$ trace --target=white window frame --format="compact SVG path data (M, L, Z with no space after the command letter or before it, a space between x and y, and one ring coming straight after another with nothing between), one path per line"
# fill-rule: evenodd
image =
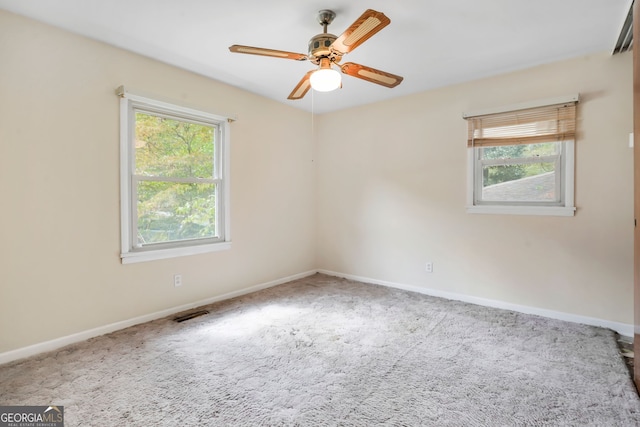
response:
M116 92L120 97L120 130L121 232L121 260L123 264L142 262L211 252L231 249L230 213L230 199L229 194L230 182L229 165L230 131L229 118L125 92L122 86ZM217 186L216 209L216 225L218 237L214 239L190 240L171 242L141 247L137 245L136 231L137 221L135 182L135 111L146 112L179 120L207 124L218 128L218 136L215 157L220 172L215 178Z
M517 202L491 202L479 200L476 194L481 191L482 181L482 164L480 160L480 147L468 148L467 175L467 205L466 209L467 213L490 214L541 215L560 216L571 216L575 215L574 196L575 156L575 144L573 140L561 142L562 148L558 160L560 167L556 169L556 178L561 183L555 187L561 189L560 202L555 203L533 202L529 203Z
M559 168L556 168L556 178L560 182L555 188L559 188L561 193L559 202L497 202L483 201L475 195L482 190L482 162L480 158L481 147L467 147L467 181L466 212L474 214L498 214L564 216L574 216L576 209L574 204L575 172L575 140L569 140L561 141L561 147L559 159ZM482 115L560 104L566 102L578 102L579 95L570 95L572 96L543 100L462 114L464 119ZM515 159L513 163L519 163Z

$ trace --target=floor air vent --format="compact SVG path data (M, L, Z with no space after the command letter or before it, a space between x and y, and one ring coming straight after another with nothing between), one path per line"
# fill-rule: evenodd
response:
M209 312L205 310L200 310L178 316L173 319L176 322L182 322L201 316L208 314Z

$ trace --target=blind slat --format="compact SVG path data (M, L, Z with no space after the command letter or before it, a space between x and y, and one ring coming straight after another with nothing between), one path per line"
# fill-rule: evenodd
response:
M576 103L566 103L557 105L546 106L524 110L487 115L468 118L468 146L490 146L526 144L540 142L562 141L568 139L575 139L576 127Z

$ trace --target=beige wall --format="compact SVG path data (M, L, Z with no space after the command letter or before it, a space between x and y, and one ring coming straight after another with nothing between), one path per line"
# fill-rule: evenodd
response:
M317 143L314 148L310 115L215 81L0 11L0 243L0 353L220 295L317 268L375 279L632 324L632 151L626 145L632 128L631 97L631 55L596 55L316 117ZM230 251L122 266L119 259L119 145L118 102L113 90L122 83L129 89L208 111L238 115L232 127L231 214L233 245ZM465 214L466 151L464 111L570 94L580 92L576 182L577 216L569 218ZM171 277L182 273L184 286L174 289ZM424 273L426 261L434 262L435 273Z
M315 269L315 171L309 114L158 62L0 11L0 325L0 353L189 303ZM130 90L156 95L169 101L209 111L237 115L238 121L231 125L231 221L233 245L229 251L136 264L122 265L119 258L119 102L113 90L123 84ZM183 287L173 288L173 274L183 274Z
M401 284L625 323L632 324L633 245L632 149L628 148L628 135L632 130L632 67L630 54L614 56L605 53L431 91L383 103L324 115L318 119L318 267L325 270ZM576 197L577 213L575 217L545 217L465 214L466 176L466 123L460 116L466 111L574 94L580 94L578 127L580 132L576 147ZM425 273L425 262L434 262L434 274Z

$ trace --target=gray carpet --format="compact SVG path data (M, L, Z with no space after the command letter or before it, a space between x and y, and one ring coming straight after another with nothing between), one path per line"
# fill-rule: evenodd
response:
M166 318L69 346L63 350L0 366L0 405L64 405L66 426L531 426L640 426L640 402L618 351L613 331L461 303L320 275L206 307L211 313L179 324Z

